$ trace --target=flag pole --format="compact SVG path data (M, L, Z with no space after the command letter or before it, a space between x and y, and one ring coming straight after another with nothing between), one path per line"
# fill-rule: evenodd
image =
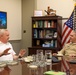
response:
M73 19L74 17L73 24L74 22L73 29L76 33L76 15L75 17L76 13L76 0L74 0L75 4L74 5L74 14Z
M75 7L76 5L76 1L74 5Z

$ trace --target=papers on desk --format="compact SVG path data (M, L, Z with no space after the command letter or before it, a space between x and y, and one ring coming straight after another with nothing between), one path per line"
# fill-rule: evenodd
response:
M2 68L6 66L6 63L0 63L0 68Z
M6 66L13 66L18 64L18 61L0 61L0 68L2 68Z
M33 61L33 57L31 56L26 56L28 57L24 57L23 59L25 62L29 62Z
M52 71L48 71L43 74L48 75L66 75L66 73L62 72L58 72Z
M17 65L19 63L16 61L11 61L7 63L7 65L12 66Z

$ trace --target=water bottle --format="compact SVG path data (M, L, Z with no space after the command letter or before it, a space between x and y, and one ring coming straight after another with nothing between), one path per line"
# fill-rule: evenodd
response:
M50 50L46 50L45 52L46 62L47 67L48 65L49 70L52 70L52 54Z

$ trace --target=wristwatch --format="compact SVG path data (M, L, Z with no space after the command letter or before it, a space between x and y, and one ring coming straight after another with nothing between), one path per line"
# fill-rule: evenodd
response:
M19 58L23 58L20 56L19 54Z

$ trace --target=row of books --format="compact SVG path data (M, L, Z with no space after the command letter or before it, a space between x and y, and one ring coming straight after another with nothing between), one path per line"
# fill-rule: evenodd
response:
M37 29L34 29L34 38L54 38L52 37L57 38L57 32L52 31L48 30L41 30L37 31Z
M41 45L43 46L41 47L57 47L57 40L52 40L50 41L43 42L45 43Z
M53 21L35 21L34 25L33 23L33 28L44 28L42 27L47 28L56 28L56 23Z
M57 47L57 40L45 41L45 42L41 44L39 39L38 41L37 39L36 44L37 45L42 45L42 47Z

